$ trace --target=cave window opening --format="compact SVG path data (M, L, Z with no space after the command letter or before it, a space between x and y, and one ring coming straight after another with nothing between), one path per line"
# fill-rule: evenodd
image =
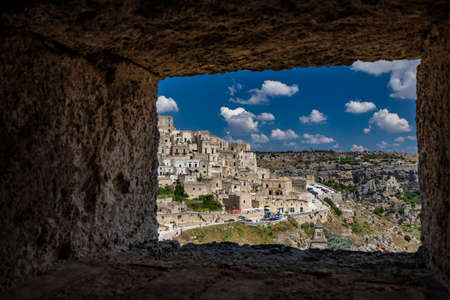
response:
M312 216L310 223L323 224L325 232L315 236L326 238L333 249L335 244L348 250L375 251L385 249L382 240L387 228L395 246L388 250L415 251L420 245L420 195L417 172L418 159L415 132L415 103L409 90L412 86L406 74L415 71L417 64L409 62L391 62L376 65L354 64L350 67L310 68L293 70L297 75L267 71L267 76L251 80L231 74L217 75L231 80L227 82L211 82L216 75L209 75L201 85L197 75L187 80L186 86L178 88L174 85L160 83L159 95L170 96L177 103L177 110L159 115L172 117L168 136L190 131L187 139L184 134L177 144L191 142L182 150L192 158L223 165L219 168L205 169L199 182L204 195L188 195L200 203L209 194L220 203L223 212L228 213L238 209L227 209L232 204L250 213L261 211L259 218L283 214L298 218L300 232L305 221L299 216L326 209L332 218ZM184 178L173 176L172 181L187 186L191 176L186 170ZM197 95L186 93L189 83L199 91ZM373 237L374 247L364 242L364 236ZM327 78L326 87L319 85L320 78ZM245 190L247 180L253 183L250 191ZM316 95L303 90L315 87ZM186 214L194 212L192 207L185 207ZM248 143L249 149L242 147L238 143ZM256 162L252 161L251 152L256 153ZM220 178L220 187L213 178ZM309 97L309 103L300 101ZM254 177L246 177L254 171ZM271 210L266 212L269 202ZM400 82L401 88L393 83ZM198 213L213 213L204 211Z

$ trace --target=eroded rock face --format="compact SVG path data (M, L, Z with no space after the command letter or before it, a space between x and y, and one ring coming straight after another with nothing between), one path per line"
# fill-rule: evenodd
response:
M441 27L435 26L429 40L427 42L427 49L418 70L417 93L417 113L416 117L419 155L419 170L420 186L423 193L422 216L422 242L426 253L430 258L429 262L447 282L450 286L450 195L450 119L449 115L450 109L449 89L450 75L449 34L448 24Z
M0 285L6 284L15 278L45 270L56 260L93 253L103 253L138 240L157 238L155 189L157 185L156 171L157 167L156 150L158 137L155 102L158 83L148 73L132 65L103 56L89 60L68 54L27 36L10 35L1 37L0 66L0 105L1 109L0 144L1 161L0 166Z

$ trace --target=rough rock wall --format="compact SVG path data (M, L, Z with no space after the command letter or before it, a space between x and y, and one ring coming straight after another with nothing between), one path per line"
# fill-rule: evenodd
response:
M431 18L436 15L434 7L442 11L448 7L448 0L418 0L414 1L394 0L381 1L353 0L302 1L298 0L198 0L172 1L125 0L121 1L80 0L76 1L4 1L7 9L2 22L6 26L33 33L58 42L84 55L105 52L128 59L150 70L161 77L229 72L245 69L253 70L282 69L297 67L352 64L357 58L366 61L420 58L423 39L431 26Z
M425 252L432 266L450 286L450 119L449 115L450 109L449 89L450 75L449 34L448 24L441 26L435 26L426 44L426 49L417 73L418 80L417 85L417 113L416 118L419 155L419 175L420 185L423 192L422 219L422 240Z
M157 238L155 194L157 185L156 171L157 167L156 151L159 134L157 128L157 117L155 103L157 92L157 81L140 68L125 62L102 55L83 58L57 45L22 35L3 35L0 39L0 231L0 286L9 285L13 279L45 270L57 259L109 251L137 240L153 240Z

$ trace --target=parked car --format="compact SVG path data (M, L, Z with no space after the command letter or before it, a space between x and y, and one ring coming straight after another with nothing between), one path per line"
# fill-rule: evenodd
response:
M235 222L235 219L229 219L225 221L226 223Z

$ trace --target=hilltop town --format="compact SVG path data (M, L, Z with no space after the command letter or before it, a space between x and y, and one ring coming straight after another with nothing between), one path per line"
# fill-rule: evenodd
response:
M252 152L249 144L241 143L232 143L211 134L207 131L180 130L175 128L172 116L159 116L158 126L160 134L160 141L158 151L159 166L158 171L159 190L158 195L158 220L160 224L160 236L169 231L177 233L177 229L233 220L233 216L238 215L250 222L259 220L266 216L271 216L275 219L288 215L297 215L315 212L328 212L329 208L323 201L325 194L329 199L339 198L340 194L331 189L315 184L313 176L277 176L268 169L258 166L255 152ZM200 217L192 212L209 212ZM203 221L213 215L211 222ZM319 214L324 218L327 214Z

